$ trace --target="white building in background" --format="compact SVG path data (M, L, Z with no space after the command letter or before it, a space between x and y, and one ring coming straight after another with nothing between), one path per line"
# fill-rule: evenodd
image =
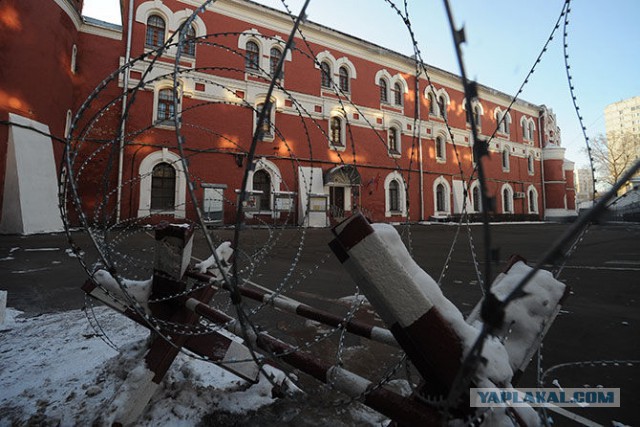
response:
M604 113L605 117L605 126L608 140L617 134L628 133L640 134L640 95L617 102L613 103L605 107Z
M590 168L581 168L575 170L576 182L576 204L579 209L591 206L594 194L593 177L592 172Z

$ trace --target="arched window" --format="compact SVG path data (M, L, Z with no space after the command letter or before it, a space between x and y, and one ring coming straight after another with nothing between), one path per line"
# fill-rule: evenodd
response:
M259 139L272 138L273 136L272 130L271 115L272 104L270 102L267 110L265 113L264 119L261 126L259 130ZM256 126L259 120L259 116L262 110L265 106L265 102L256 105Z
M157 15L152 15L147 19L146 38L146 46L153 48L159 47L163 45L165 40L165 31L166 25L164 19Z
M509 114L507 113L505 113L503 122L504 124L504 132L507 134L511 133L510 132L511 119Z
M438 102L439 114L442 119L446 118L446 100L444 96L442 95L441 94L438 98Z
M160 162L152 169L151 196L151 201L150 210L174 210L175 206L175 197L176 175L175 169L170 164L165 162Z
M397 180L393 179L395 180L390 181L389 184L388 190L389 210L392 212L400 212L400 186Z
M395 127L390 127L388 131L388 147L389 153L394 154L398 154L400 153L398 140L398 129Z
M383 102L388 102L388 86L386 80L385 80L381 78L379 81L380 93L380 101Z
M185 38L184 42L182 46L182 54L193 57L195 54L196 41L195 43L196 33L194 27L190 26L185 34Z
M157 121L167 125L172 125L174 118L175 114L174 91L172 88L167 88L159 90L158 94L157 113Z
M537 195L536 191L532 188L528 190L529 208L529 213L536 213L538 212L537 205Z
M503 171L509 171L510 165L510 158L509 147L505 147L502 151L502 165Z
M394 101L395 105L402 105L402 89L400 83L395 83L393 87L393 91Z
M346 67L340 67L339 72L339 86L341 91L345 92L349 92L349 73Z
M500 132L504 133L504 122L502 119L503 117L502 113L498 111L496 114L497 131Z
M445 186L441 183L436 186L436 212L444 212L447 210L446 207L446 191Z
M532 153L530 153L527 159L528 171L529 174L532 175L534 174L534 158Z
M528 126L529 128L529 138L532 142L534 139L535 127L534 123L530 121Z
M271 178L268 172L264 170L256 170L253 175L253 191L260 191L263 193L255 195L260 200L256 203L256 207L261 211L271 211Z
M512 207L513 209L512 202L512 195L511 191L508 187L504 187L502 192L503 198L503 212L506 213L511 213L513 212Z
M320 64L321 76L321 86L323 87L330 88L332 84L331 67L327 62L323 62Z
M442 161L446 160L446 147L445 138L441 135L440 135L436 137L435 143L436 155L436 159Z
M70 71L74 74L76 73L77 69L77 46L75 43L72 47L72 51L70 65Z
M476 104L473 108L473 112L476 125L479 129L481 126L481 111L479 106L477 105Z
M282 53L280 49L273 47L270 51L270 73L272 76L275 75L278 64L280 62L282 55ZM281 74L277 77L281 79L283 75L282 71Z
M525 140L529 140L530 138L528 132L528 130L527 121L523 119L521 123L522 127L522 131L523 139Z
M436 112L436 107L433 94L429 92L427 95L427 97L429 105L429 114L435 114Z
M332 145L340 147L344 146L344 142L342 139L342 118L338 116L333 116L330 120L330 139Z
M245 68L249 70L259 70L259 63L260 51L259 47L257 43L252 41L246 42L245 53Z
M480 205L481 200L480 189L477 185L472 188L471 196L472 194L472 207L474 212L480 212L480 208L481 204Z

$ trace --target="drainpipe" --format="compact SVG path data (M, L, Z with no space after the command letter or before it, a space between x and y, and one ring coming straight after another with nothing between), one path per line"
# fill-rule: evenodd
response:
M122 195L123 167L124 157L125 132L126 126L125 114L127 107L127 103L128 99L127 94L129 82L129 67L126 65L130 62L131 52L132 28L134 6L135 0L128 0L129 2L128 20L127 27L127 37L125 57L125 67L123 81L123 96L122 105L121 126L119 136L119 148L118 171L116 209L116 223L120 222L121 215Z
M424 221L424 184L423 155L423 151L421 133L421 110L419 78L419 73L416 77L415 93L416 105L416 113L418 118L417 123L418 139L419 161L419 174L420 196L420 221Z
M547 206L546 203L545 180L544 162L543 143L543 131L541 123L542 123L541 119L539 114L538 118L539 140L541 151L541 172L542 194L542 211L544 211L544 214L542 218L544 220L546 216L546 210Z

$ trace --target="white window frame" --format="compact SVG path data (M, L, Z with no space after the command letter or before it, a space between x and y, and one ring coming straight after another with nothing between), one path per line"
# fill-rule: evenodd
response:
M513 189L510 184L504 184L501 188L500 194L503 214L515 214L514 199L514 193ZM509 204L510 209L507 209L504 202L505 198L504 197L504 191L508 191L509 195Z
M333 111L330 115L328 122L328 127L327 131L329 148L332 150L341 152L346 150L347 145L346 136L346 116L341 112L337 111ZM340 118L341 124L340 134L341 136L342 145L334 145L331 138L332 133L331 126L331 122L334 117Z
M171 82L163 81L156 84L154 88L153 115L152 119L155 127L169 129L175 129L175 120L165 120L161 122L158 119L158 111L159 95L161 90L169 89L173 90L173 83ZM177 122L180 123L182 107L182 90L183 86L182 82L178 82L177 94L178 100L175 115L178 119Z
M151 206L151 196L152 176L153 168L160 163L168 163L174 168L176 172L175 176L176 180L175 191L175 206L173 212L169 211L162 212L168 214L173 213L175 218L185 218L186 181L181 159L178 155L172 152L167 147L151 153L142 160L139 167L140 186L140 190L138 210L138 218L147 217L153 213L150 208Z
M527 189L526 196L527 194L527 209L529 214L538 214L539 212L538 199L538 193L536 188L532 185L530 185ZM534 210L531 210L531 193L532 191L534 196L533 200L534 206Z
M505 144L504 144L500 153L502 170L504 172L510 172L511 154L511 149L509 145Z
M446 163L447 159L447 140L446 136L440 133L441 134L438 134L434 140L434 156L437 162L440 163ZM439 140L441 140L442 148L442 156L438 156L438 152Z
M386 176L384 183L385 205L385 217L398 216L406 217L407 213L406 200L406 184L403 176L397 171L394 171ZM390 208L389 192L389 188L391 181L397 181L399 185L398 191L399 193L398 195L399 211L391 211Z
M434 216L438 217L447 216L451 215L451 186L447 180L443 176L439 176L433 183L433 202ZM437 188L439 184L443 185L445 191L444 198L445 209L440 211L437 210L438 205L437 200Z

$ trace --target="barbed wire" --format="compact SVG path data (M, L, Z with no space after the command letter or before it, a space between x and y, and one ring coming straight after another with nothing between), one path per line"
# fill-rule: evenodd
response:
M74 214L83 226L98 252L93 261L86 254L77 258L90 275L103 266L114 278L123 293L126 304L133 308L156 334L171 343L168 334L196 335L219 331L223 326L204 321L194 325L165 321L148 315L140 304L126 289L124 278L144 276L152 271L143 255L125 250L126 241L141 233L141 226L163 214L158 212L113 222L120 212L114 213L113 201L124 188L132 189L151 176L152 170L135 175L132 168L131 177L114 186L113 181L118 156L125 148L148 149L177 148L179 158L166 161L173 166L180 164L189 198L173 207L195 212L196 220L184 220L200 227L207 247L223 277L221 287L227 289L227 303L232 304L254 362L261 368L267 358L278 360L283 354L258 355L252 348L250 336L263 329L254 316L270 303L264 302L251 307L245 304L238 290L238 284L253 277L260 267L269 267L269 255L280 243L280 235L274 231L285 226L293 213L290 209L282 223L257 218L268 230L267 240L253 252L240 240L245 221L248 180L255 167L256 149L263 123L267 122L276 140L284 145L286 155L261 154L265 159L290 158L293 170L300 165L330 163L314 157L311 128L315 128L331 146L331 137L321 123L293 93L287 90L279 80L287 52L292 51L319 66L318 56L301 27L308 1L296 17L284 0L281 1L294 24L286 44L279 40L284 51L274 73L259 68L254 76L269 87L261 108L245 99L207 101L184 107L180 90L185 78L215 86L229 95L235 95L232 85L224 84L202 74L219 72L246 73L242 67L183 67L180 62L184 47L191 43L223 50L244 59L244 52L225 43L223 39L249 34L245 32L214 33L192 38L187 37L187 31L198 16L216 0L204 0L162 46L151 49L126 63L101 81L76 112L66 139L49 135L54 141L65 144L59 191L60 206L70 245L77 255L83 250L70 234ZM453 130L445 113L442 120L452 144L458 170L449 174L465 182L462 213L438 281L442 282L450 266L455 246L465 219L471 256L479 284L486 300L491 298L491 251L488 217L484 216L485 272L483 278L477 258L467 211L468 191L476 172L480 183L483 213L493 205L487 194L486 183L500 178L484 176L481 159L488 154L488 146L544 55L563 16L565 65L572 98L588 146L588 139L578 107L568 63L567 28L571 0L566 0L557 22L537 58L488 140L481 136L472 113L472 103L477 97L477 88L473 82L464 82L466 107L470 117L473 147L476 163L471 172L465 171ZM238 199L223 197L223 203L234 207L236 219L233 235L234 248L237 254L230 274L224 269L215 249L223 237L208 231L202 204L194 191L205 180L192 174L190 160L201 155L233 155L242 154L245 168ZM402 175L408 225L413 204L410 198L415 159L422 150L422 116L420 112L420 81L423 75L432 91L435 87L415 36L407 0L403 0L402 9L390 0L384 0L406 27L414 48L416 92L408 167L403 167L398 159L392 158L393 165L380 168L397 171ZM163 144L135 141L158 129L159 123L128 130L125 124L130 118L139 94L165 80L170 80L175 114L171 116L176 142ZM191 113L213 105L241 106L258 118L249 148L218 130L186 120ZM336 149L337 162L332 164L366 167L357 162L358 146L348 111L353 111L362 118L361 122L375 133L374 143L387 147L388 142L384 135L385 123L379 126L371 122L367 110L351 101L349 95L332 78L331 87L346 123L345 149L349 148L353 161ZM285 95L300 120L309 153L308 157L298 156L283 130L267 118L275 89ZM306 230L303 226L285 274L277 280L271 299L294 290L326 261L325 256L295 280L307 239ZM338 335L335 364L342 365L346 331L344 324L355 316L363 301L354 297L341 326L295 347L296 351L306 349L331 336ZM470 377L480 362L482 344L491 331L490 327L484 328L465 361L447 402ZM187 129L200 132L227 143L227 148L201 148L189 146ZM95 181L96 203L91 212L82 195L95 165L100 165L104 173ZM557 247L548 259L568 259L584 239L587 226L562 255ZM372 386L374 390L386 384L406 361L405 354ZM111 96L110 90L117 88L120 75L134 70L142 76ZM85 310L95 332L113 346L89 305ZM177 300L210 285L201 283L190 289L148 302ZM460 47L465 34L456 28L449 19L465 80ZM159 60L166 52L175 48L174 64L164 64ZM111 115L119 116L117 131L105 127ZM305 183L297 190L312 188L313 175L299 178ZM410 254L412 250L410 227L403 228ZM538 366L540 381L550 372L568 364L554 366L543 373ZM304 47L292 45L294 36L302 38ZM498 311L519 295L515 291ZM362 400L370 390L348 402ZM420 179L434 171L420 171ZM556 277L562 272L564 262L555 272ZM239 259L243 256L247 265L241 266ZM449 407L446 403L443 411L448 417ZM426 405L442 399L425 400ZM280 173L281 185L288 185ZM307 217L311 201L307 196ZM2 121L4 125L23 126ZM353 296L360 296L357 287ZM122 111L116 111L122 101ZM421 215L425 207L421 200ZM400 139L406 130L401 128Z

